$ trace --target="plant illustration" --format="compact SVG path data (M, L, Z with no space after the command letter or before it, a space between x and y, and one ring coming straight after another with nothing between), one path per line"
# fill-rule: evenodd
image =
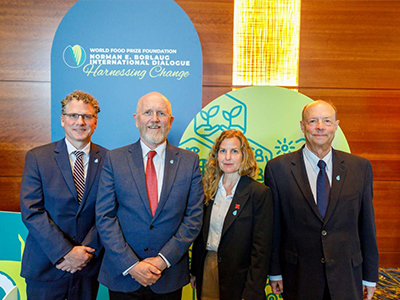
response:
M233 119L237 117L241 114L243 107L239 105L234 107L233 107L230 112L224 110L222 113L223 114L223 118L228 121L228 126L226 127L227 126L223 126L227 128L225 129L232 129L232 123Z

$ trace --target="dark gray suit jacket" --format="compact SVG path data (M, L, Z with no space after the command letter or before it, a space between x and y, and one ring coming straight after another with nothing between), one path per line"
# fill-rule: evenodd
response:
M161 278L149 287L156 293L169 293L182 287L189 282L188 259L188 249L200 231L202 223L203 209L202 201L204 196L197 154L167 144L165 162L164 179L158 207L153 218L151 212L147 193L141 145L139 141L134 144L111 151L107 154L106 161L102 172L96 208L98 229L105 248L105 254L99 276L99 281L113 291L126 292L132 292L140 288L140 284L128 275L123 277L123 272L137 262L146 258L157 256L160 252L172 266L163 272Z
M267 163L265 174L265 183L271 187L274 199L274 239L270 275L283 274L284 300L320 300L327 283L333 300L362 300L362 280L374 282L378 281L378 255L373 207L372 202L372 168L370 162L363 158L340 151L333 150L333 162L332 185L328 209L324 221L318 210L309 184L301 148L299 151L278 157Z
M22 178L20 198L22 219L29 232L26 242L22 262L21 276L36 281L53 281L72 274L56 269L55 264L76 245L85 245L96 249L96 257L79 273L85 276L95 276L99 270L102 245L95 226L95 204L99 179L103 163L103 158L108 150L98 145L91 143L90 157L84 195L81 203L79 206L66 144L64 138L62 140L33 149L27 152L25 160L25 165Z

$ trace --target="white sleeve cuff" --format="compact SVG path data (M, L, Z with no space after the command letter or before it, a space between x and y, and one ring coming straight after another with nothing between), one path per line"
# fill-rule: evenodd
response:
M363 280L362 282L364 286L373 287L377 286L376 285L376 282L372 282L366 281Z
M129 273L128 272L139 262L137 262L134 264L121 274L123 274L123 276L127 276Z
M169 267L170 269L171 265L167 259L166 260L165 256L160 253L157 254L163 259L167 266L168 269Z
M269 275L269 280L272 281L277 281L282 280L282 275L273 275L275 276Z

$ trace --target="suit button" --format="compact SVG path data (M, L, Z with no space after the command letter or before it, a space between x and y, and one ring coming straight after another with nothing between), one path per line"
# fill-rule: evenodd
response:
M145 248L144 251L147 252L148 250L148 248Z
M321 258L321 263L325 263L325 261L326 263L325 258Z
M150 230L154 229L154 226L152 224L150 227Z
M218 257L218 262L220 263L222 261L222 257Z
M320 233L324 236L328 235L327 234L327 231L325 230L324 230Z

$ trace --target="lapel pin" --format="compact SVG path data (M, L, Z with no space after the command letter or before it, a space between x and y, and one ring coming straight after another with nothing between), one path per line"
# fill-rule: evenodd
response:
M337 181L340 181L340 176L339 174L336 178Z
M240 209L240 204L236 204L235 207L236 210Z
M171 166L174 162L174 160L170 160L170 161Z
M97 165L98 161L98 159L97 157L94 161L94 163L96 163Z
M237 211L236 209L233 213L234 217L235 216L237 215Z

